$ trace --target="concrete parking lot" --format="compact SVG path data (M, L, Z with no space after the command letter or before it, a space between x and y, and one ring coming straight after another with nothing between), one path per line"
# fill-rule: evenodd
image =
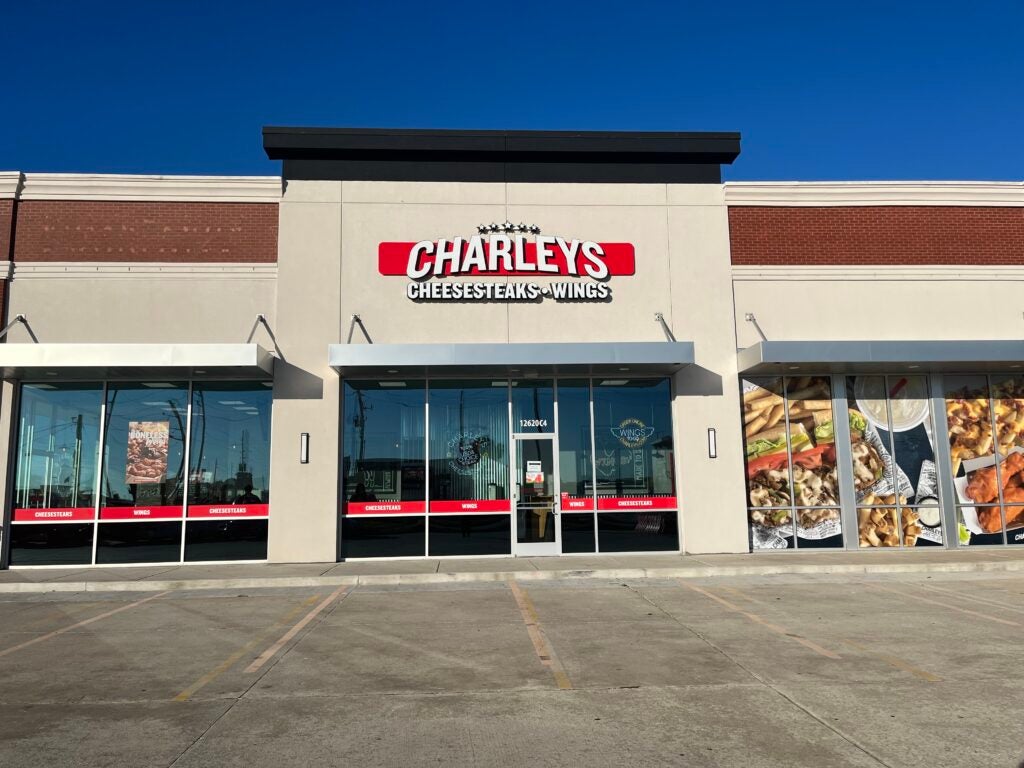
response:
M1024 576L993 574L790 576L616 582L593 580L208 591L0 595L0 765L161 766L461 765L470 766L1017 766L1024 756L1024 674L1015 662L1024 628Z

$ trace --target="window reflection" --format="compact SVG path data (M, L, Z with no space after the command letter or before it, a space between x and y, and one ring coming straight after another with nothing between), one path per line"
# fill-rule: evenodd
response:
M344 387L343 468L343 494L347 501L361 504L380 501L423 501L425 497L424 451L425 447L424 422L425 387L422 381L393 381L379 382L347 381Z
M165 507L156 516L181 516L180 508L184 498L184 439L186 431L187 401L187 385L182 383L149 382L109 384L108 388L104 446L104 467L101 491L103 507Z
M509 422L507 381L461 381L431 380L429 394L430 490L432 511L436 510L433 501L504 500L508 499L509 465Z
M621 380L606 379L594 381L593 391L597 493L598 497L674 497L673 448L669 383L667 379L643 379Z
M14 497L14 508L19 509L85 509L89 518L93 517L102 394L102 385L97 384L27 384L22 387Z
M258 383L242 382L202 382L193 386L193 399L189 483L189 505L265 505L269 500L269 461L272 394L270 389Z

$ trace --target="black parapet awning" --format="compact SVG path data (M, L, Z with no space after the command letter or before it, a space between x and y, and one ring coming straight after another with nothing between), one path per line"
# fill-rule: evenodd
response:
M283 161L283 178L310 180L441 181L531 183L721 183L721 164L731 164L740 153L740 134L735 132L635 132L452 130L290 127L266 126L263 130L264 150L270 159Z

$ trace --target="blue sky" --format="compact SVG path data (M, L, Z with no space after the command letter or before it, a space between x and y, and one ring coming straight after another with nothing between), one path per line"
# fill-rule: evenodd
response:
M0 24L0 49L6 72L0 94L0 169L77 172L275 174L280 168L262 153L260 128L264 125L609 130L737 130L743 134L743 153L726 175L730 179L1024 179L1024 2L1001 2L694 2L350 2L146 2L35 2L5 3Z

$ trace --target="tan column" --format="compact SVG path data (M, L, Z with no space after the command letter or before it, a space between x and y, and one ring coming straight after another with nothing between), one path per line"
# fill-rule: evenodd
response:
M719 185L669 186L669 241L671 264L673 330L678 339L694 339L696 366L675 375L674 418L678 483L681 490L684 549L690 553L748 552L743 455L740 425L727 212ZM717 436L717 458L708 458L707 428L715 428Z
M337 553L337 532L339 405L339 378L327 364L327 346L338 341L340 322L341 224L341 182L289 182L280 209L279 264L277 288L277 317L275 333L285 359L277 364L275 373L271 458L271 506L268 557L274 562L334 561ZM300 464L300 433L310 433L310 463Z

